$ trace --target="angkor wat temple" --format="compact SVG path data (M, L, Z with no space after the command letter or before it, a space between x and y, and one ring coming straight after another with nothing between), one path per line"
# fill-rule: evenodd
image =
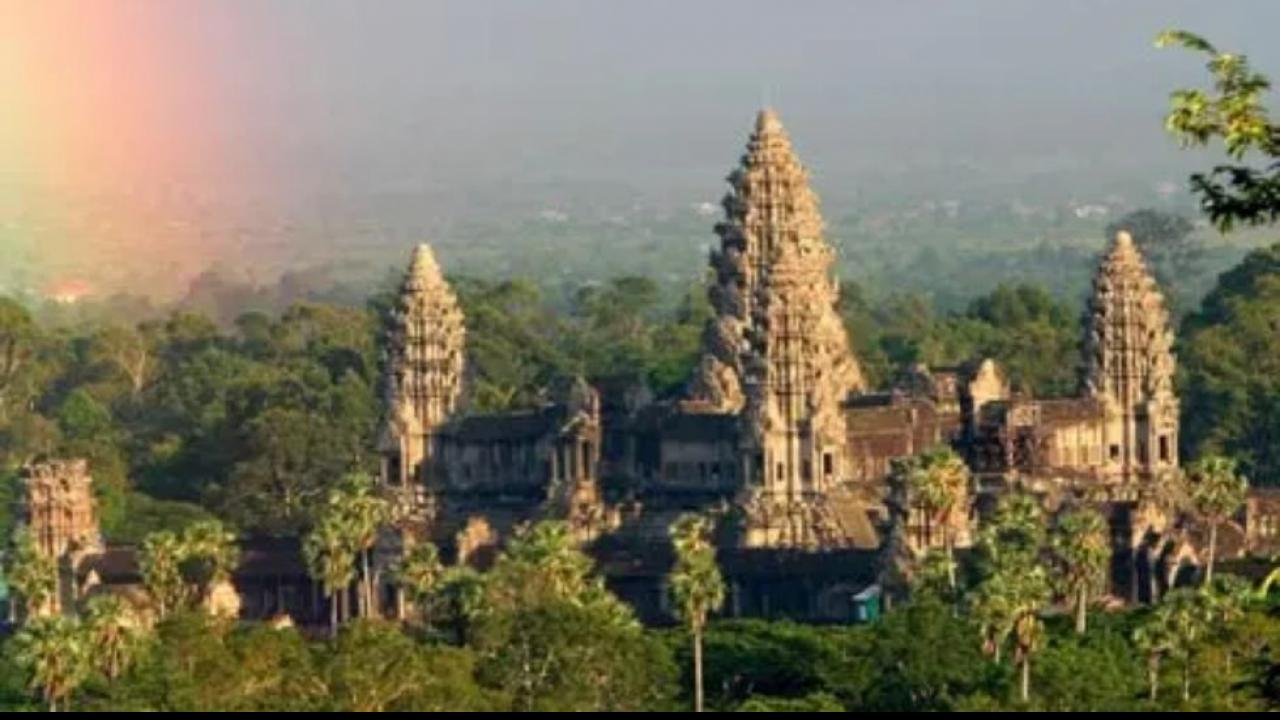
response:
M616 378L567 378L536 408L499 415L469 411L465 316L428 246L417 247L401 287L388 338L386 415L379 439L384 489L396 499L398 523L380 541L377 564L384 568L411 544L432 541L449 561L483 565L521 522L562 518L597 561L610 586L650 620L666 616L662 579L672 561L668 528L683 512L712 512L718 519L719 558L731 589L725 613L837 620L854 616L857 601L944 539L932 515L890 485L892 462L942 445L954 449L969 466L973 479L962 512L952 514L946 535L962 550L1001 493L1016 485L1038 495L1051 513L1072 502L1096 505L1109 519L1113 541L1112 594L1127 601L1146 601L1198 570L1202 533L1162 502L1161 483L1178 469L1179 403L1173 387L1175 361L1164 301L1135 244L1122 232L1100 260L1086 310L1080 357L1060 360L1080 367L1079 391L1071 398L1038 399L1014 392L998 364L982 357L960 367L914 367L889 389L869 389L837 309L838 291L817 198L776 114L766 109L758 117L741 160L729 175L708 295L715 314L705 330L702 357L682 397L658 400L639 382ZM76 587L137 584L137 563L128 549L102 548L90 539L87 472L80 464L32 467L24 513L43 545L63 557ZM244 616L287 613L302 621L326 618L320 592L304 571L295 542L248 543L234 581ZM1219 537L1220 558L1274 550L1280 498L1254 490L1244 511ZM397 601L388 577L383 595L389 613Z
M1119 234L1100 261L1086 313L1078 394L1067 399L1037 399L1013 392L1000 367L989 358L950 368L917 367L888 390L868 388L836 307L839 291L815 193L775 112L764 110L758 116L739 165L729 174L717 249L710 254L712 319L704 334L702 358L682 398L657 402L639 382L569 380L543 408L505 415L466 412L465 319L428 246L418 247L402 287L391 336L388 416L381 443L385 484L399 495L406 522L384 549L391 556L405 543L428 540L463 562L501 543L517 524L544 517L564 518L599 560L613 588L654 613L661 610L660 580L668 558L668 528L678 515L695 509L719 513L721 557L731 581L730 612L847 617L852 596L877 582L896 552L918 555L941 540L926 513L892 499L888 480L892 461L944 444L963 456L974 475L967 510L952 522L959 546L969 543L973 527L1002 490L1017 484L1043 497L1050 511L1066 502L1096 503L1110 519L1114 542L1113 593L1136 600L1148 599L1196 563L1194 535L1163 510L1156 493L1163 477L1178 469L1179 404L1173 386L1175 363L1164 300L1130 236ZM888 548L896 532L905 547Z

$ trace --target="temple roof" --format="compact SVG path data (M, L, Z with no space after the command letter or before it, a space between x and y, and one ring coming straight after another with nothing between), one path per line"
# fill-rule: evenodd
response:
M440 436L457 441L475 443L504 441L511 442L531 441L542 437L558 433L559 427L565 413L560 406L549 406L541 410L500 414L481 414L465 416L449 423L440 430Z
M757 116L755 127L757 134L778 133L783 133L785 130L777 113L772 107L761 108Z

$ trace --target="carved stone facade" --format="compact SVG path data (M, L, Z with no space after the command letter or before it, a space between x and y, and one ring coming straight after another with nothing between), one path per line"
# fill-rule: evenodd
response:
M564 519L596 560L610 587L635 605L642 619L666 619L662 583L670 561L669 526L686 511L710 512L720 519L718 558L728 582L727 614L834 620L853 618L857 595L908 582L925 550L947 542L963 550L987 509L1012 485L1039 493L1050 512L1073 503L1090 503L1106 513L1114 543L1113 594L1145 602L1194 572L1203 532L1164 504L1163 482L1177 469L1178 403L1173 387L1175 361L1164 303L1133 242L1123 234L1105 251L1087 308L1081 390L1075 398L1039 399L1016 394L997 363L983 358L955 367L913 367L886 391L868 390L836 309L837 288L816 197L775 113L759 114L740 165L730 175L709 293L715 314L704 335L704 353L683 398L658 399L634 377L568 378L548 390L545 402L518 412L483 414L465 408L465 320L428 246L417 247L392 312L387 340L386 411L380 441L383 486L400 503L396 526L378 540L379 573L415 542L433 541L448 561L485 565L518 524L545 518ZM100 548L90 482L84 461L34 463L24 472L26 496L21 511L43 552L62 559L70 587L130 588L145 596L133 548ZM328 618L320 588L309 578L296 537L246 540L233 583L245 617L291 617L306 624ZM963 458L973 478L965 501L942 517L889 485L893 461L947 445ZM1241 523L1231 522L1219 535L1220 558L1280 548L1280 495L1255 489ZM399 604L392 588L384 587L384 610Z
M1164 304L1132 241L1120 236L1102 259L1088 308L1082 392L1075 398L1040 400L1015 394L999 366L987 359L952 368L915 367L888 391L871 392L866 385L838 312L833 250L824 240L818 200L775 112L760 112L739 166L729 175L718 247L711 255L713 317L705 331L703 354L683 397L657 401L640 383L622 378L571 379L540 406L505 415L461 412L462 318L430 255L420 249L405 285L389 350L392 373L385 469L388 486L419 493L429 509L414 537L434 541L450 556L480 563L520 523L547 517L565 518L599 559L612 585L642 606L657 605L663 567L650 566L669 546L668 527L681 513L702 509L723 518L721 556L730 578L729 607L819 617L837 605L832 596L877 581L886 549L899 559L915 557L944 537L958 547L968 544L985 507L1014 483L1033 489L1051 503L1092 502L1107 511L1117 543L1116 583L1132 590L1157 574L1155 557L1169 557L1174 527L1158 503L1160 479L1177 467L1177 401L1171 385L1174 363ZM974 478L965 506L948 514L945 536L909 508L895 508L887 480L894 460L946 445L962 455Z
M690 384L688 408L737 413L748 403L748 367L753 360L779 363L799 349L791 341L797 336L828 351L840 364L827 369L831 380L842 384L840 396L862 385L861 373L851 354L834 308L837 290L828 272L833 259L830 247L823 241L823 225L816 196L776 113L767 109L760 112L740 165L727 178L730 188L722 202L726 219L714 228L721 242L709 261L715 278L708 295L715 314L705 332L703 358ZM778 375L776 368L772 374L775 387L793 388L795 383ZM795 387L795 392L804 393L807 388ZM770 334L770 320L777 328Z
M424 244L416 248L392 313L388 342L387 412L381 443L385 460L384 479L399 493L403 511L410 516L430 513L428 490L435 479L431 476L434 433L456 412L462 395L465 360L465 324L456 297L444 278L429 246Z
M58 588L49 607L40 612L56 614L74 606L76 587L74 569L85 556L101 552L103 548L91 479L86 460L42 460L26 465L21 472L22 493L18 516L41 554L56 561L58 569Z
M1149 480L1178 467L1178 430L1179 404L1173 389L1175 365L1167 311L1156 283L1129 234L1120 231L1096 274L1086 322L1084 393L1102 404L1105 419L1098 445L1105 449L1102 470L1109 480L1125 483Z
M745 545L762 547L842 547L853 543L841 524L836 503L828 502L848 476L844 403L850 394L864 389L862 376L837 309L838 286L830 271L835 255L825 240L816 197L776 114L766 109L760 115L741 168L730 176L733 190L726 204L726 221L719 228L727 246L740 245L747 268L745 288L750 298L740 368L746 403L742 411L741 449L744 481Z

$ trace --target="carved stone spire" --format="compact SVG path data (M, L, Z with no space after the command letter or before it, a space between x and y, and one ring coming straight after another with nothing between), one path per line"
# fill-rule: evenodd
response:
M462 391L465 345L464 319L455 295L445 280L429 246L423 243L416 248L393 311L389 336L387 395L387 425L382 447L388 458L387 481L404 486L425 479L426 463L431 451L430 437L457 409Z
M103 548L97 509L87 462L83 459L57 460L50 459L34 462L21 469L22 493L20 497L19 516L40 554L56 562L58 570L57 587L51 598L42 607L27 609L35 616L58 614L65 608L73 606L76 599L75 569L85 555L101 552Z
M1084 343L1084 393L1102 402L1107 417L1104 427L1104 466L1109 476L1124 481L1153 478L1156 472L1177 467L1178 402L1173 387L1175 360L1172 350L1173 342L1163 297L1130 235L1122 230L1107 251L1094 278L1092 297L1088 305Z
M740 166L729 175L730 190L724 199L725 220L715 228L722 242L710 261L716 277L709 296L716 314L706 333L704 356L691 385L688 408L741 414L740 441L747 490L743 501L747 518L745 544L757 546L836 546L845 544L829 497L849 474L843 400L865 384L836 307L839 288L832 275L834 252L824 239L817 198L776 113L766 109L759 114Z
M715 313L704 334L704 354L689 388L690 407L719 412L739 412L746 404L744 358L754 351L749 342L752 325L765 320L754 311L761 299L760 286L775 264L780 264L778 285L812 280L819 284L812 299L834 314L836 289L829 276L832 252L822 239L823 222L818 211L818 200L775 111L765 108L759 114L739 166L728 175L729 190L722 202L726 219L715 227L721 246L711 254L710 263L715 277L708 294ZM836 340L829 321L819 319L824 308L814 308L807 330L822 326L823 337L842 346L847 361L831 371L849 385L845 392L862 386L861 373L848 350L842 326Z

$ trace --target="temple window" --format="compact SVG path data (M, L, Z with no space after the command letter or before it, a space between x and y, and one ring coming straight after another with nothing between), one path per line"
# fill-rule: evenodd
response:
M1169 437L1166 435L1161 435L1159 438L1159 456L1161 462L1170 462L1171 458Z
M826 477L832 475L834 470L833 465L833 458L830 452L823 453L823 472Z

